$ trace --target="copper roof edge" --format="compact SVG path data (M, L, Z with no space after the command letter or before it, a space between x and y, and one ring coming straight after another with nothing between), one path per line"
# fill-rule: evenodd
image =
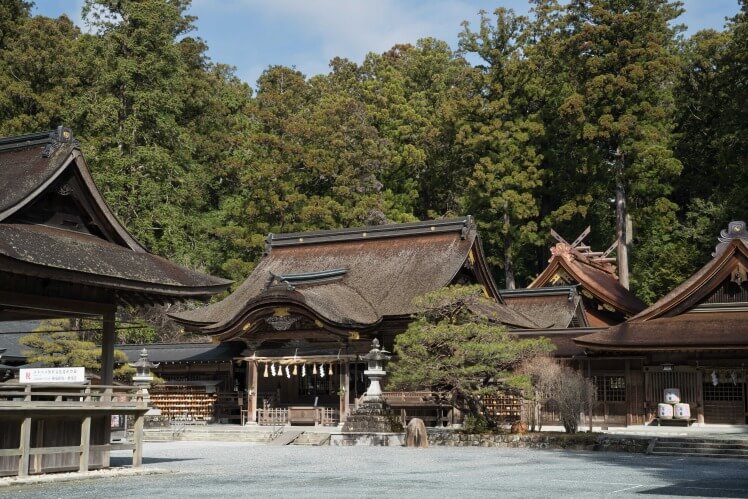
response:
M350 241L377 239L450 232L460 232L463 238L467 236L467 232L475 225L472 216L465 217L380 225L305 232L275 234L271 233L266 238L266 252L275 247L292 246L333 242Z

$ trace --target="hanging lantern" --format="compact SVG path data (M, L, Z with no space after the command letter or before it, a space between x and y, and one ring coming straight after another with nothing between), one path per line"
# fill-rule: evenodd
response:
M299 375L298 374L298 366L295 364L294 363L293 370L292 374L295 376Z
M331 377L333 374L333 369L332 364L329 364L329 369L328 373Z
M325 376L324 363L320 365L320 369L319 373L321 378L324 378Z
M315 362L313 365L313 370L312 374L315 375L317 374L317 367Z
M291 377L290 370L288 365L285 366L286 377L289 378Z
M264 375L262 375L266 378L269 377L269 367L267 363L265 363Z
M270 367L272 376L275 377L276 375L276 370L275 365L273 362Z
M306 376L306 364L303 364L302 367L301 376L304 377Z

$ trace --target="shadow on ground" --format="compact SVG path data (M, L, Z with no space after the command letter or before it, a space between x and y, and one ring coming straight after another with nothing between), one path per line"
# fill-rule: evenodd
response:
M143 465L188 461L196 460L198 458L169 458L147 457L143 457ZM110 459L110 463L112 467L132 466L132 458L128 456L112 456Z

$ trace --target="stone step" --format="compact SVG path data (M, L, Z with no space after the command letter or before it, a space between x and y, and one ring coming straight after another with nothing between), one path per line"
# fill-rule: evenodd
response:
M272 441L272 436L270 432L233 433L221 432L212 433L208 432L198 432L161 431L157 432L144 432L144 441L150 442L167 441L207 441L230 442L267 443Z
M701 444L716 443L722 444L743 445L748 446L748 440L738 439L707 438L689 437L660 437L655 436L660 441L665 441L675 443L682 443L686 444L695 443Z
M725 454L705 454L682 452L676 452L656 451L651 452L651 455L668 456L678 457L711 458L717 458L748 459L748 456L741 455Z
M666 440L658 440L656 446L666 446L686 449L695 448L729 449L742 450L748 451L748 444L741 444L717 442L673 442Z
M273 441L272 439L271 445L276 446L283 446L291 444L293 442L300 436L304 433L304 431L290 428L285 428Z
M665 446L655 445L653 452L677 452L686 453L709 454L729 454L739 456L748 456L748 449L719 448L711 447L691 447Z
M301 435L292 442L292 445L298 445L317 446L328 445L330 440L330 434L324 433L314 433L306 432Z

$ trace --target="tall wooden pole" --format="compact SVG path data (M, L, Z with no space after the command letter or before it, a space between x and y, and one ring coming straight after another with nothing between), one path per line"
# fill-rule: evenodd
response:
M247 421L251 424L255 424L257 421L257 403L258 381L258 369L257 362L251 360L247 362L247 387L248 391L247 412Z
M115 316L116 308L113 308L103 315L103 333L101 351L101 385L112 385L113 381L114 357L114 346L116 334L115 327Z
M505 265L505 289L515 289L516 286L515 281L514 265L511 253L511 245L512 241L509 228L510 220L508 212L505 211L503 218L506 233L504 237ZM505 210L507 209L505 205Z
M629 222L626 203L626 196L623 175L623 167L624 159L619 147L616 152L616 170L615 174L616 180L616 219L617 257L619 281L624 288L629 289L628 244L632 235L628 233L628 228Z
M350 375L350 367L348 362L342 362L340 366L339 388L340 396L339 412L340 416L340 423L344 423L346 421L349 410L349 401L350 393L349 395Z

